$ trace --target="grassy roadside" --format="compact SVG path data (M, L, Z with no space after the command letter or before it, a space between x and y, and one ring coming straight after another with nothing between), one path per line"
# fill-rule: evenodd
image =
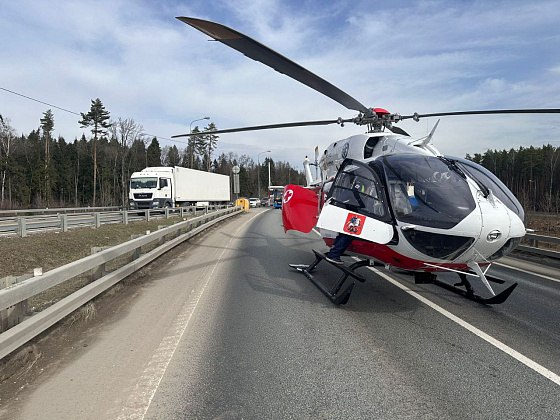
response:
M65 232L52 232L34 233L24 238L14 237L6 237L0 238L0 279L9 276L18 276L32 273L35 268L41 267L43 273L90 255L92 247L109 247L123 243L131 239L131 235L145 234L148 230L152 232L157 230L159 226L167 226L184 220L179 217L173 217L168 219L157 219L148 222L144 221L132 222L127 225L121 224L103 225L97 229L90 227L78 228ZM41 311L56 302L88 284L91 280L89 274L85 273L38 294L27 300L28 314Z
M73 229L67 232L52 232L34 233L24 238L14 237L0 237L0 279L10 275L17 276L33 272L34 268L41 267L45 272L79 259L90 255L92 247L98 247L113 246L128 241L133 234L142 234L149 230L153 232L160 226L167 226L183 220L178 217L173 218L152 220L148 222L142 221L132 222L127 225L121 224L102 225L99 229L88 227Z
M67 232L48 232L31 234L26 238L12 237L0 237L0 278L10 275L17 276L33 272L33 268L42 267L43 273L89 255L92 247L114 246L130 240L131 235L145 234L147 230L156 231L159 226L166 226L183 221L179 216L166 219L132 222L127 225L119 224L103 225L98 229L87 227L73 229ZM75 350L75 336L80 337L87 333L91 320L95 318L102 322L105 316L112 312L107 310L108 306L129 299L131 294L118 294L124 288L122 282L103 294L112 298L107 302L93 300L56 325L29 342L0 361L0 418L4 418L3 405L11 401L17 401L17 395L39 376L57 366L60 354L72 354ZM28 299L27 316L39 312L90 282L90 276L86 274L64 282ZM141 283L131 283L126 285L133 288Z

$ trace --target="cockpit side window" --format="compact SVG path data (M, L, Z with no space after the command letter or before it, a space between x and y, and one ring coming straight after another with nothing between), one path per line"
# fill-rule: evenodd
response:
M350 210L355 211L380 220L386 221L390 221L390 215L386 204L384 190L378 176L371 169L367 167L352 161L346 161L338 173L330 190L329 197L333 204Z

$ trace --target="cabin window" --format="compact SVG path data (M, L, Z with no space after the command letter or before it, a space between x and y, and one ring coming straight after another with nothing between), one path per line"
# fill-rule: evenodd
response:
M386 204L384 190L378 176L368 167L352 161L345 161L347 162L339 171L330 190L331 202L335 205L373 217L382 220L391 219Z

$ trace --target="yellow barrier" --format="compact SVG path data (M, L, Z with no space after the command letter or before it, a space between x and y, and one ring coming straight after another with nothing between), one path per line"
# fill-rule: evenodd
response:
M236 206L241 206L244 211L249 211L249 200L245 198L240 198L236 200L235 205Z

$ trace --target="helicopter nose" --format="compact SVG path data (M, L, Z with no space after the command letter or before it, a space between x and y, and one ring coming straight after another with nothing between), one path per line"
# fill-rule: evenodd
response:
M482 219L481 220L482 224L479 238L475 243L475 250L485 258L489 258L501 249L511 237L519 237L524 235L524 227L523 222L504 205L497 201L488 200L488 202L481 202L480 207Z

